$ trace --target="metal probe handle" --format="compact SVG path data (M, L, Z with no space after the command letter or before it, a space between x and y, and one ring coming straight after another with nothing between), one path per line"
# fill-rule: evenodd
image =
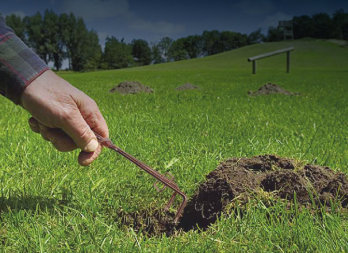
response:
M174 219L174 223L177 223L187 203L187 196L182 192L174 181L167 178L166 177L139 160L124 151L112 143L112 142L109 138L105 138L94 132L94 133L98 140L100 144L106 147L115 151L142 169L165 185L165 187L167 187L171 188L174 192L171 197L164 210L168 210L171 205L172 205L175 198L176 194L179 194L183 199L183 200L178 210Z

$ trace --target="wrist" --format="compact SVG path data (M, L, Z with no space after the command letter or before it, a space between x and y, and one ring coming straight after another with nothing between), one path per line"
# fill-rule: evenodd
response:
M20 101L20 105L25 109L27 109L25 105L26 105L27 101L31 99L35 96L38 96L42 89L42 87L47 86L47 82L48 83L50 78L52 78L52 75L55 75L54 72L49 69L46 69L41 72L29 83L25 86L21 94Z

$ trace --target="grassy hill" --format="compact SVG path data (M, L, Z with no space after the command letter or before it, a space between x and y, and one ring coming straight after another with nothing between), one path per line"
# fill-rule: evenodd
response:
M109 125L111 139L127 151L161 172L171 171L181 189L191 197L207 174L222 161L230 157L253 156L263 154L275 154L326 166L348 174L347 120L348 116L348 49L326 40L308 40L259 44L204 58L128 69L82 73L60 72L61 76L93 98L98 104ZM119 219L119 212L131 212L163 206L170 196L170 191L158 193L154 190L152 178L115 153L105 150L97 161L88 168L78 167L76 160L77 153L59 153L27 127L28 114L5 99L0 99L3 114L0 120L0 159L0 249L11 251L40 251L49 252L66 251L113 252L156 251L160 252L249 251L301 251L334 252L348 250L347 215L340 209L327 213L322 209L317 215L305 210L284 210L283 206L267 207L261 200L257 200L244 216L226 215L205 232L192 231L171 237L166 236L149 238L129 227L121 227ZM290 74L285 73L285 54L258 61L257 75L251 75L251 63L247 62L247 57L294 45L295 51L291 54L292 64ZM139 81L155 90L153 94L122 95L107 92L124 79ZM255 90L268 82L275 83L290 91L299 92L301 96L276 95L253 97L247 95L247 90ZM200 86L199 90L179 92L174 89L187 82Z
M322 80L327 78L329 83L335 82L340 79L335 77L337 72L341 73L348 71L348 52L347 47L343 47L330 41L309 39L297 40L297 41L256 44L227 52L203 58L135 68L111 71L103 71L80 74L62 73L63 77L68 79L82 89L92 87L94 91L99 88L106 89L110 88L124 80L138 80L156 89L168 90L176 87L182 83L189 82L201 82L201 85L209 87L229 83L229 88L237 86L239 79L248 82L242 86L249 89L260 87L253 84L257 81L258 85L268 81L278 82L282 85L290 84L292 78L301 77L290 85L300 85L300 89L306 87L300 84L309 78L311 83L316 79ZM248 57L294 45L295 49L291 54L291 75L285 74L285 54L283 54L257 61L257 75L250 75L251 71L251 63L247 61ZM80 86L87 81L89 85ZM234 85L230 85L233 81Z
M152 69L162 70L194 68L201 69L227 69L240 71L244 72L245 70L249 73L251 63L247 62L247 58L253 56L272 51L292 46L294 46L295 50L292 54L293 70L299 70L305 68L309 69L330 68L346 69L344 65L342 67L341 63L348 63L347 57L347 48L339 45L336 43L324 40L306 39L302 39L302 40L256 44L243 47L239 49L230 51L200 59L196 59L185 61L181 61L168 64L163 64L149 67ZM285 54L262 60L260 64L261 69L272 70L285 70Z

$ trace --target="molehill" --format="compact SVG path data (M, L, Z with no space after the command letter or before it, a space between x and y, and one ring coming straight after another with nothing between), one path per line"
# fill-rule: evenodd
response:
M216 221L219 216L225 211L226 206L237 200L245 203L256 194L261 191L272 193L275 199L279 198L290 202L294 200L295 193L297 203L304 207L309 207L314 203L319 206L325 206L330 207L332 201L340 204L343 208L347 208L348 202L348 183L346 175L339 172L335 172L328 167L308 164L304 165L291 159L279 157L275 155L263 155L250 158L230 158L223 162L213 171L206 176L206 181L201 184L196 192L190 199L178 224L173 224L173 218L175 216L171 213L164 213L158 210L153 210L141 211L129 214L125 213L121 213L122 223L127 226L132 226L135 230L144 232L149 235L159 235L163 233L170 235L179 230L187 231L199 227L203 230Z
M188 83L185 84L176 88L176 90L181 91L188 90L192 90L199 89L199 87L195 85Z
M126 81L119 83L119 84L111 89L110 90L109 92L112 93L117 92L121 94L135 94L143 92L146 93L152 93L153 91L151 88L144 85L139 82L135 81Z
M290 96L297 95L301 95L298 93L296 93L288 91L277 85L278 84L267 83L261 87L256 91L248 91L248 95L253 96L265 95L276 94L281 94Z

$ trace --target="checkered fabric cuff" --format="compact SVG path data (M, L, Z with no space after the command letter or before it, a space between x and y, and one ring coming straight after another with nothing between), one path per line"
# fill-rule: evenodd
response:
M29 48L18 38L10 28L5 25L4 21L0 16L0 93L8 98L17 104L19 103L21 94L25 88L27 86L40 75L44 72L49 69L47 65Z

